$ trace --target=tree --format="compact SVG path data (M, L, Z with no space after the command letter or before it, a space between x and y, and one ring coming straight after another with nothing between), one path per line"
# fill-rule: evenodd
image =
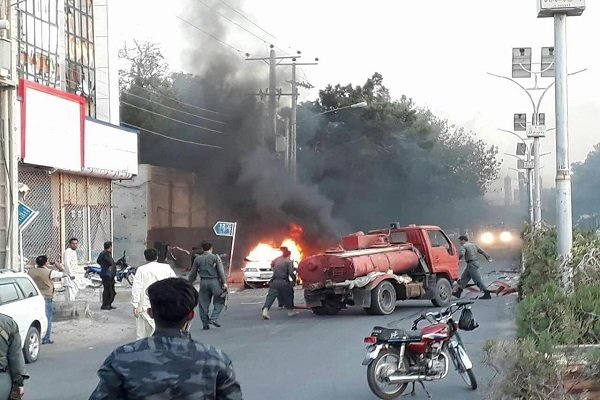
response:
M343 85L330 85L320 92L318 101L302 104L299 113L300 126L298 134L300 143L299 160L304 169L304 179L318 184L321 191L335 202L334 209L340 216L361 226L387 223L393 216L408 222L461 223L469 214L468 210L461 210L460 203L478 201L498 175L497 149L476 138L474 134L449 124L433 115L429 110L417 107L413 101L404 96L397 100L391 98L380 74L376 73L361 86ZM369 105L365 110L345 110L311 118L315 114L345 106L366 100Z
M600 171L600 144L596 144L593 149L588 155L584 162L575 163L573 166L573 193L574 215L578 216L584 214L600 214L600 176L597 171Z

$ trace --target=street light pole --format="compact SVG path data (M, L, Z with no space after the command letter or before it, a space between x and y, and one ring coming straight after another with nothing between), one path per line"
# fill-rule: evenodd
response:
M572 245L572 218L571 183L569 157L568 122L567 77L566 31L567 14L555 14L554 19L555 47L555 83L556 143L556 182L557 216L557 248L559 256L570 257ZM571 276L571 271L563 271L561 276L563 285L566 289L570 286Z

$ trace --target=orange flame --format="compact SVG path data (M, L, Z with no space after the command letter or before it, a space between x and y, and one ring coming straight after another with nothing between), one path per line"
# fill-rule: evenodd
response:
M259 243L255 248L251 250L246 258L251 261L271 261L282 255L280 247L287 247L291 254L290 259L295 262L301 262L303 253L301 247L293 240L289 238L284 239L278 248L266 243Z

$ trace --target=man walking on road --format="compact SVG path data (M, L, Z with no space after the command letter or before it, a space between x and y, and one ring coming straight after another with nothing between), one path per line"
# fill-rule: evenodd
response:
M461 246L459 255L459 259L464 259L467 264L458 282L459 287L454 294L455 297L460 298L462 292L471 279L472 279L484 294L480 299L491 299L490 293L485 284L484 284L479 271L478 254L483 255L489 262L493 261L491 257L475 243L470 243L467 236L461 235L459 239Z
M273 272L273 276L270 282L269 290L263 307L262 316L265 319L270 319L269 310L277 297L280 305L283 305L288 311L288 316L293 316L297 313L293 312L294 306L294 291L293 287L296 279L293 263L290 258L291 253L287 247L281 247L282 255L271 262Z
M158 281L169 278L176 277L176 275L172 268L167 264L158 262L158 253L156 249L151 248L144 251L145 258L148 263L137 268L132 287L132 298L131 303L133 307L133 313L136 318L136 338L140 339L151 336L155 328L154 320L150 317L147 311L150 306L147 290L149 286Z
M53 314L54 309L53 305L54 291L54 279L59 279L65 277L64 269L60 263L55 264L59 272L49 268L48 257L44 255L36 257L36 268L29 269L28 273L34 281L45 299L45 312L48 324L46 333L42 340L42 344L51 344L55 343L51 339L51 333Z
M151 307L147 312L155 320L156 330L151 337L142 339L115 349L106 359L98 371L99 383L89 399L98 400L128 399L133 400L151 399L158 400L184 399L227 400L242 400L242 394L240 386L236 379L231 360L220 350L194 341L189 334L190 325L194 317L194 309L198 301L198 293L190 282L180 278L168 278L154 283L148 289L148 295Z
M0 313L0 399L4 400L13 399L20 399L24 394L24 380L28 378L25 372L25 364L19 330L16 322L9 316Z
M103 286L102 303L101 310L108 310L117 309L112 304L116 295L114 278L116 273L116 265L112 255L112 241L108 241L104 243L104 250L98 255L97 262L101 267L101 277Z
M219 327L221 326L218 321L220 314L224 308L227 291L227 287L223 264L221 258L212 252L213 248L211 243L206 242L202 244L203 253L195 258L189 277L189 282L194 283L197 277L200 277L199 304L200 316L204 330L209 330L209 324ZM212 301L213 305L213 311L209 319L209 308Z

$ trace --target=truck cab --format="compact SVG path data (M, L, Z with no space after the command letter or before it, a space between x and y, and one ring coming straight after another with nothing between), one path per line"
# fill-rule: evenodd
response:
M303 283L306 304L317 314L334 314L347 305L360 305L369 313L386 315L394 311L397 300L420 299L430 299L435 306L445 306L451 301L452 283L459 278L459 261L457 249L442 229L436 226L401 226L394 222L389 228L373 230L366 233L358 232L345 236L337 248L306 258L300 263L298 271Z

